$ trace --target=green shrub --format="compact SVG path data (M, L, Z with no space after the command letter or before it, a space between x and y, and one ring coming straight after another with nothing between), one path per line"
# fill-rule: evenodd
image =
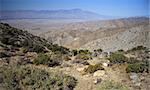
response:
M116 63L114 64L119 63L123 63L127 60L127 56L126 58L123 54L117 53L113 53L112 56L111 54L109 59L111 63Z
M147 48L143 46L139 46L132 48L132 49L127 51L127 52L131 52L141 50L146 50Z
M70 52L69 49L62 46L57 45L59 44L54 44L52 45L47 45L47 48L51 50L53 52L60 52L62 54L68 54Z
M78 50L72 50L72 54L75 56L78 54Z
M92 58L91 57L90 55L82 54L78 54L76 57L76 59L88 60Z
M132 72L139 73L143 73L146 68L146 65L143 63L135 63L131 64L128 64L127 68L126 69L127 74L128 73Z
M87 73L93 73L98 70L104 70L104 69L101 64L97 64L95 65L89 65L88 68L87 67L84 71Z
M9 57L11 56L8 55L4 52L0 52L0 58Z
M139 62L141 62L135 58L132 57L130 58L126 61L128 64L133 64Z
M100 53L104 51L102 49L98 49L93 51L98 52Z
M74 90L72 89L76 86L77 80L73 77L71 77L67 75L65 75L61 73L53 72L51 71L47 72L44 70L37 69L30 66L11 67L6 67L2 66L4 67L0 68L0 78L4 79L3 80L2 83L5 88L9 90L57 90L55 89L62 90L66 90L67 87L67 90Z
M91 55L90 54L92 53L88 50L79 50L79 54Z
M43 47L45 46L35 45L31 45L33 46L25 47L24 52L34 52L41 53L46 52L45 48Z
M98 90L129 90L127 87L119 83L112 81L105 81L107 80L103 81L97 89Z
M39 65L39 64L48 65L50 67L56 66L60 65L60 61L55 58L51 59L51 57L45 54L41 53L42 54L39 54L37 58L33 61L34 64Z

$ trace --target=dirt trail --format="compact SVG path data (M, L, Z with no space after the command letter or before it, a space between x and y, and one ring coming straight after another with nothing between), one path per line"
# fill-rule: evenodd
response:
M64 73L69 75L75 77L78 81L77 85L74 90L94 90L95 86L93 82L94 78L92 76L84 75L84 76L74 68L72 67L70 68L66 68L69 70L65 70L64 67L62 70Z

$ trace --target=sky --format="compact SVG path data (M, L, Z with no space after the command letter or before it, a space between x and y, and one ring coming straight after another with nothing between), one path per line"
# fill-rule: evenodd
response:
M150 3L149 2L150 0L0 0L1 6L1 10L49 10L66 9L80 9L94 12L98 13L102 15L119 16L124 16L128 17L133 16L148 16L150 7L149 6Z

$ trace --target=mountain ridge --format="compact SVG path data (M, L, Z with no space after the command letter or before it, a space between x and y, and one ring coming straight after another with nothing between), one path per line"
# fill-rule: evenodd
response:
M0 19L83 19L90 20L103 19L107 19L112 18L112 16L102 15L99 14L94 12L84 10L80 9L72 9L68 10L62 9L58 9L60 10L22 10L6 11L1 11L1 17Z

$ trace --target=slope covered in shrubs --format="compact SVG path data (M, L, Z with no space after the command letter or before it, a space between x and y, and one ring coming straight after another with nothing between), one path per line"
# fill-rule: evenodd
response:
M60 65L62 61L62 57L69 56L70 51L69 50L69 49L62 46L58 46L57 44L53 44L49 42L48 42L44 39L37 36L35 36L31 34L26 31L20 30L9 25L5 23L0 23L0 73L0 89L15 90L72 90L76 86L77 80L73 77L57 72L57 73L52 70L47 71L36 68L35 65L40 65L38 64L46 65L50 67L52 67ZM25 62L27 63L23 64L21 64Z
M60 52L64 54L69 53L69 49L68 49L64 47L56 45L58 44L53 44L48 42L44 39L37 36L35 36L31 34L26 31L20 30L16 28L12 27L9 25L5 23L0 23L0 42L4 44L9 45L16 47L24 47L24 51L26 52L30 51L28 52L35 52L39 53L49 51L46 49L48 49L54 52Z
M0 85L2 82L2 86L7 89L10 90L10 89L13 90L73 90L77 82L75 78L62 74L54 72L47 72L44 70L37 69L30 66L25 66L9 67L8 66L6 67L4 66L0 68L0 78L1 80Z

